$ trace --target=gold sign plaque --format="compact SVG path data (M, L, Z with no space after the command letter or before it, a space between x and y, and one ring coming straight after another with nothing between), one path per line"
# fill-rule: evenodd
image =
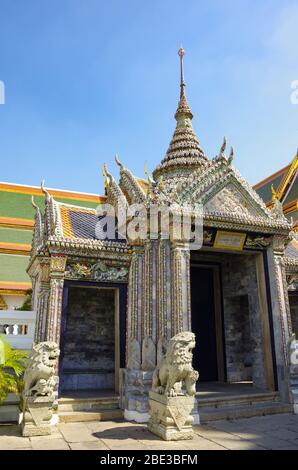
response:
M242 233L223 231L217 231L216 237L214 243L214 247L217 248L224 249L237 250L241 251L243 248L245 241L246 237L246 233Z

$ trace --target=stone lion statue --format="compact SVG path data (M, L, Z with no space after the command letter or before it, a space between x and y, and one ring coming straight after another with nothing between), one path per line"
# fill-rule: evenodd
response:
M199 374L192 366L192 360L193 356L192 351L195 346L195 335L191 332L180 332L169 341L165 358L159 363L153 373L152 386L153 391L170 396L185 395L194 396L196 392L196 381L198 380ZM185 388L185 394L183 391Z
M58 384L58 377L55 376L57 362L60 352L58 345L54 342L40 342L34 346L26 369L24 375L24 397L35 396L46 396L50 397L53 396Z

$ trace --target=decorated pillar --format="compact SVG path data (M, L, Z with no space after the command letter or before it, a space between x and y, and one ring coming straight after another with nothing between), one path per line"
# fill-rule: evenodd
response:
M171 323L172 312L171 311L171 244L169 240L165 239L161 239L158 243L157 279L157 290L156 288L157 301L156 306L157 320L156 342L157 346L157 362L160 362L164 356L166 351L168 341L171 337L172 332Z
M127 320L127 326L126 369L123 373L122 378L122 405L124 409L124 415L125 419L140 422L146 422L148 419L148 391L151 381L152 371L147 371L142 369L142 353L145 349L144 334L149 332L148 322L145 322L146 309L145 302L145 295L146 290L144 284L146 278L145 273L145 247L142 245L134 245L132 254L129 274L128 291Z
M288 240L286 236L274 235L272 245L267 251L268 263L268 272L270 285L272 308L276 363L277 370L278 386L281 397L285 402L289 402L289 367L288 346L291 333L291 324L290 311L288 297L284 259L284 254L285 246Z
M172 311L171 326L172 332L171 337L182 331L191 331L191 310L190 287L190 253L188 244L180 242L172 242L171 265L172 305Z
M126 346L127 353L126 360L128 369L141 369L141 351L142 329L142 310L144 306L143 303L143 287L144 265L144 246L134 246L132 255L129 274L128 291L127 320L127 348Z
M143 281L144 299L142 315L142 370L147 371L154 371L156 364L156 299L157 277L157 241L147 241L145 245L144 260Z
M47 335L46 328L48 311L50 291L50 258L43 257L39 259L39 274L35 281L33 285L33 309L36 310L36 317L35 338L34 340L36 344L45 340Z
M46 341L53 341L60 345L61 318L62 314L62 303L64 280L66 263L67 257L63 255L52 255L50 263L50 293L49 304L46 328Z

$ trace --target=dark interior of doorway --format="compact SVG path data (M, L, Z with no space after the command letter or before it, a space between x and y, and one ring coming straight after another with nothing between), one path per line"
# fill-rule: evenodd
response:
M193 353L193 364L195 369L199 371L200 376L199 383L204 382L211 382L218 381L219 377L219 371L217 341L217 335L216 328L219 326L216 324L215 303L215 294L214 271L213 266L192 264L191 267L191 301L192 323L192 330L196 336L196 347Z

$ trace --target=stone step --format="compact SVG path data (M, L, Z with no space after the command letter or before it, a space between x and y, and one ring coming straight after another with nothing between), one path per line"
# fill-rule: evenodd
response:
M228 406L232 406L244 404L248 406L258 403L274 402L278 402L280 398L278 392L263 392L251 394L234 395L222 397L206 398L201 398L199 394L196 395L197 400L199 408L212 407L218 408Z
M59 420L61 423L93 421L105 421L119 419L123 419L123 412L120 408L113 410L108 409L106 410L102 409L101 411L79 411L63 412L59 412Z
M59 398L58 410L60 414L60 412L83 411L101 411L102 409L107 410L113 410L119 408L119 399L118 395L113 397L86 398Z
M235 405L231 406L211 407L199 407L198 409L201 423L206 423L212 421L230 419L236 419L254 417L259 416L263 416L272 414L293 413L293 405L280 403L280 402L273 401L271 402L267 402L255 403L251 405Z

